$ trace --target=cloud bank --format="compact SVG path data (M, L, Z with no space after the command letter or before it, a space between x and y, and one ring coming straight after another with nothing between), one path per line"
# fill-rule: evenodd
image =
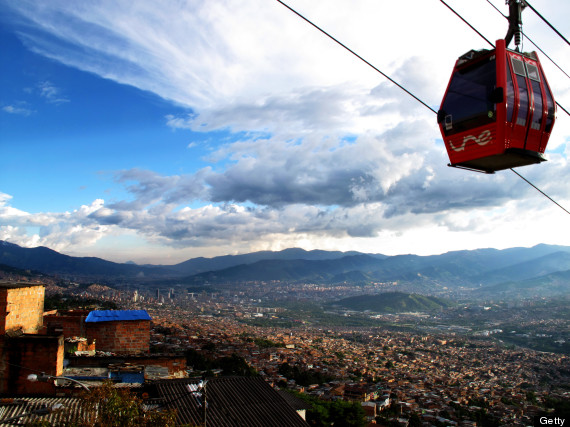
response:
M375 239L421 229L447 233L445 240L453 239L454 233L497 235L501 228L512 230L544 211L561 223L548 201L538 198L532 188L507 171L491 177L449 169L433 113L274 2L254 1L163 2L159 8L155 2L92 1L83 2L19 0L8 3L21 39L30 50L69 66L155 94L189 111L165 116L165 125L177 132L227 132L232 142L217 142L196 170L185 174L159 173L150 169L115 170L113 183L127 194L125 198L103 202L103 196L70 212L27 213L13 207L10 194L0 196L0 238L29 246L40 244L62 250L92 244L104 237L132 231L152 243L179 248L222 247L256 248L268 241L305 242L308 246L350 239ZM413 2L415 13L409 13L410 6L361 1L350 5L295 1L291 3L325 27L436 109L457 55L480 43L445 11L420 1ZM569 181L568 155L570 132L568 121L560 117L547 166L525 168L525 176L562 202L570 200L569 186L555 184ZM481 30L491 34L503 19L470 6L457 4ZM45 80L38 88L48 103L68 102L60 88ZM566 81L555 76L549 82L567 101L570 88ZM426 27L424 18L431 14L445 20L441 28ZM4 106L7 113L26 115L32 110L22 107ZM425 28L420 38L407 35L411 28ZM405 28L393 20L407 15Z

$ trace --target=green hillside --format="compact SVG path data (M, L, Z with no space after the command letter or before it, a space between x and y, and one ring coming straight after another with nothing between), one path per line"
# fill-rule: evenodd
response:
M390 292L376 295L364 295L345 298L336 302L335 305L339 305L346 308L358 311L365 311L367 310L379 313L419 312L434 311L451 305L451 302L440 298L415 294L410 294L398 292Z

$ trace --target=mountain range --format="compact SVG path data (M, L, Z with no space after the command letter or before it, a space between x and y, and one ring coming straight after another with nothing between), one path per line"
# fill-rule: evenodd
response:
M310 251L294 248L276 252L266 251L238 255L209 258L194 258L175 265L137 265L133 263L116 263L93 257L74 257L62 254L45 247L24 248L12 243L0 241L0 264L25 270L35 270L45 274L93 279L157 280L196 285L252 281L280 281L321 283L325 284L344 283L396 282L415 286L416 290L450 289L467 288L482 296L517 292L524 296L540 292L547 296L570 293L570 247L543 244L528 248L462 250L429 256L407 255L388 256L380 254L316 250Z
M293 261L301 259L308 261L315 261L337 259L358 254L358 252L325 251L319 250L307 251L296 248L287 249L278 252L268 251L263 251L239 255L230 255L211 258L198 257L173 265L138 265L132 262L122 263L117 263L94 257L75 257L62 254L46 247L25 248L9 242L0 240L0 263L9 266L25 270L33 270L50 275L72 275L81 277L138 278L159 277L179 277L190 276L205 272L222 270L238 266L274 260L285 261ZM373 257L386 258L382 255L372 255Z

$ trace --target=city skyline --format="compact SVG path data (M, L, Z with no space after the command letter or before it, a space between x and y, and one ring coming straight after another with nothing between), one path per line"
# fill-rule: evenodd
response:
M448 159L433 113L275 1L239 3L219 0L211 2L166 3L158 7L152 2L64 2L2 1L0 37L3 46L0 109L0 239L28 247L43 245L73 256L95 256L118 262L173 264L187 259L294 247L387 254L435 254L460 249L526 247L542 243L567 245L570 240L567 214L510 171L487 175L447 168ZM437 110L457 56L488 45L440 2L413 1L400 4L364 1L354 3L294 0L288 3ZM560 108L546 154L550 161L517 170L567 209L570 205L569 171L570 118ZM491 41L505 37L507 21L485 1L467 4L456 0L448 3ZM523 12L524 31L564 69L570 69L568 46L529 8ZM556 100L567 109L570 105L570 80L538 52ZM569 33L570 6L537 0L532 5L565 35ZM494 0L495 7L508 13L503 1ZM525 38L523 50L536 50Z

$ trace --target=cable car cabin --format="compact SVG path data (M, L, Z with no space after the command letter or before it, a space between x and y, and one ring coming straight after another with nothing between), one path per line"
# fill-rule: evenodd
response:
M456 63L438 114L438 122L450 160L450 166L490 173L500 170L538 163L547 160L543 155L555 120L555 102L536 53L524 54L506 49L505 40L497 40L495 49L469 52L459 58Z

